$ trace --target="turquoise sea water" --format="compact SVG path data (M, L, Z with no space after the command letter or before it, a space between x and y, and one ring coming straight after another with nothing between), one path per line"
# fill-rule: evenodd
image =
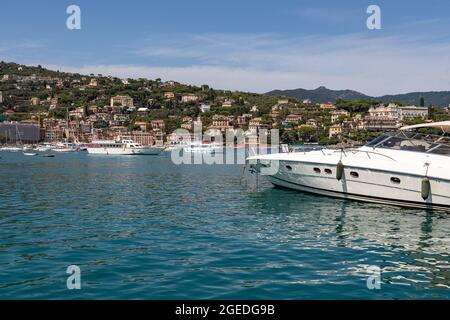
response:
M143 157L106 157L83 154L58 154L55 158L27 157L21 154L0 153L0 299L315 299L450 299L450 214L430 212L332 199L275 188L263 180L256 191L252 178L245 187L240 184L242 165L192 165L174 166L169 156ZM82 290L68 290L66 269L70 264L81 267ZM367 289L368 266L377 266L382 269L380 290Z

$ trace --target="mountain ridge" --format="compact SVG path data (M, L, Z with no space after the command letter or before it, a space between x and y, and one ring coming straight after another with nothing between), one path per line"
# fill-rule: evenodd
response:
M426 105L446 107L450 104L450 91L435 91L413 92L400 94L386 95L376 97L367 95L357 91L348 89L344 90L335 90L329 89L323 86L311 90L300 88L296 89L280 90L278 89L267 92L266 95L275 96L280 96L293 97L301 99L310 99L314 102L320 103L335 102L338 100L371 100L383 103L390 102L396 102L411 105L419 105L421 97L423 97Z

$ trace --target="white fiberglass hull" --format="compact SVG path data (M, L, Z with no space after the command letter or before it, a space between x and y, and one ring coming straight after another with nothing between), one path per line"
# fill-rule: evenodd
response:
M186 153L192 153L211 154L216 154L223 153L223 148L219 147L210 148L208 147L186 147L182 150Z
M415 208L450 211L450 204L446 201L442 204L431 201L424 201L421 197L420 192L413 192L409 195L405 197L398 197L394 196L399 190L389 190L395 192L392 194L388 194L384 187L375 187L368 188L364 185L359 187L367 190L364 192L355 188L350 188L346 191L342 190L338 191L330 189L324 189L318 188L314 182L302 181L310 184L306 185L298 183L300 179L296 179L296 182L279 179L275 176L271 176L269 179L274 185L295 190L319 195L344 199L391 205Z
M13 152L17 152L22 151L22 148L16 147L5 147L0 150L0 151Z
M363 152L355 154L344 156L342 160L344 166L341 180L337 178L337 164L340 158L339 154L325 153L318 152L295 155L273 162L268 159L277 155L258 157L263 163L269 163L278 169L268 175L270 180L275 185L300 191L327 196L370 202L426 209L433 209L450 211L450 179L446 176L447 172L444 158L433 161L429 157L425 160L432 162L427 176L426 170L423 166L425 159L420 159L407 164L381 157L372 153L370 160ZM423 194L423 181L428 179L430 188L427 198Z
M162 153L163 149L163 148L156 147L132 148L108 148L88 147L86 151L90 154L113 155L158 155Z
M65 153L77 152L77 149L69 148L55 148L50 151L52 151L56 152Z

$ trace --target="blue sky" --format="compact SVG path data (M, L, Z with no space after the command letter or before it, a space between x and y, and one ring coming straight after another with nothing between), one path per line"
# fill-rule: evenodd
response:
M355 89L374 96L408 91L450 90L450 2L435 0L416 2L398 0L394 1L256 1L252 0L204 1L173 1L132 0L126 1L44 0L38 1L2 0L0 15L0 59L27 64L41 65L66 71L110 74L121 77L141 77L169 79L195 84L210 84L215 88L263 92L274 89L327 87L335 89ZM72 4L80 5L82 30L70 30L66 29L66 7ZM367 7L372 4L380 5L382 30L368 30L366 26Z

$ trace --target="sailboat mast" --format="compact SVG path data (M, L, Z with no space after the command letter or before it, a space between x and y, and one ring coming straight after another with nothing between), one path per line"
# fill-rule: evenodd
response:
M17 122L16 123L16 146L18 141L19 141L19 144L22 145L21 134L19 130Z

